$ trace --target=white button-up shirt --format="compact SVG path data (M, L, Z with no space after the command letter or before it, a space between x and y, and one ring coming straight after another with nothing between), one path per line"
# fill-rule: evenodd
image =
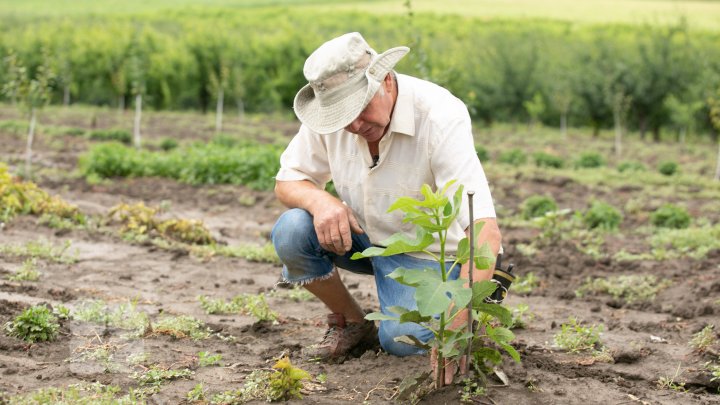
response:
M388 214L387 210L400 196L424 199L420 191L422 184L429 184L433 190L439 189L452 179L458 180L447 192L450 199L460 184L464 185L463 202L459 216L448 232L446 251L452 256L469 225L466 190L474 190L474 219L495 218L495 212L487 180L475 150L469 113L463 102L438 85L409 76L397 74L398 95L388 130L379 143L379 162L375 167L366 141L362 137L344 130L329 134L318 134L303 125L281 156L281 167L276 177L277 181L291 181L308 180L323 189L328 181L332 180L338 195L351 209L372 243L381 246L380 242L398 232L403 232L414 239L415 235L414 224L402 223L403 213L398 210ZM439 252L439 241L427 248L433 252Z

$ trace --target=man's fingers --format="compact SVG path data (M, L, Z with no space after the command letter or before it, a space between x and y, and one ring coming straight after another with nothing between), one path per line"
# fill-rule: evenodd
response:
M339 225L339 231L341 239L341 245L343 252L347 252L351 249L352 245L352 238L349 225L346 221L341 221Z
M348 218L351 229L352 232L356 234L363 234L364 232L362 228L360 226L358 222L350 210L348 210Z

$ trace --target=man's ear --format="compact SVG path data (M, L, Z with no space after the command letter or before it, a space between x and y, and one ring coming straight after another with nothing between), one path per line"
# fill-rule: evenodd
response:
M383 85L386 92L391 92L394 88L394 80L391 73L388 73L385 77L383 81Z

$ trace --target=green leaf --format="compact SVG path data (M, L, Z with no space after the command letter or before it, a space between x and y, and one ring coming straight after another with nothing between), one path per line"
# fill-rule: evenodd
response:
M427 215L421 210L416 207L421 204L421 201L410 197L400 197L388 208L387 212L389 213L396 210L399 210L403 212L410 212Z
M508 344L504 343L499 343L499 344L517 363L521 362L520 356L516 349L512 346Z
M429 344L421 341L416 337L412 335L404 335L393 338L393 340L397 342L403 343L429 351L433 347Z
M496 304L482 303L483 302L473 305L473 309L490 315L496 318L504 325L508 327L512 325L512 313L506 308L500 305Z
M477 363L482 363L482 359L487 360L495 364L500 364L502 361L502 357L501 353L497 350L487 347L485 342L481 339L474 339L473 344L472 350L476 359L478 359Z
M495 255L492 252L488 244L484 242L484 244L474 251L475 261L475 268L480 270L485 269L490 269L492 264L496 259Z
M470 252L469 245L469 238L463 238L458 244L456 255L456 260L461 264L465 264L469 259Z
M494 282L487 280L484 281L474 282L472 287L472 291L473 309L477 305L483 303L485 298L488 297L497 289L498 285Z
M512 341L515 337L512 331L506 328L502 327L493 327L490 325L486 325L486 332L489 337L495 342L499 344L508 342Z
M433 236L422 229L418 229L416 233L416 239L412 239L406 235L401 233L397 233L379 243L387 247L383 248L379 247L372 247L365 249L364 252L352 254L351 259L355 260L363 258L381 256L388 256L411 252L417 252L421 251L434 242Z
M384 321L385 320L395 321L399 321L399 319L400 318L387 315L380 312L373 312L367 315L366 314L365 319L373 321L376 320Z
M419 324L424 322L428 322L433 318L430 316L423 316L416 310L410 310L406 308L399 306L391 306L386 309L389 311L395 313L399 315L399 322L402 323L410 322Z
M434 315L442 313L448 309L451 303L451 299L447 293L451 293L457 302L457 306L463 306L462 302L466 304L470 300L472 292L468 289L464 287L465 279L447 281L434 284L422 284L416 287L415 299L418 304L418 309L422 315Z
M427 284L431 285L443 282L442 281L442 277L437 270L429 268L421 269L409 269L401 267L395 270L387 276L404 285L407 285L412 287L416 287L422 284Z

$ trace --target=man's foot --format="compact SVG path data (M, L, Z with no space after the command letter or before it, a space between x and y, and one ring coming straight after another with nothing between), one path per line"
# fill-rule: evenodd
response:
M363 343L372 344L377 338L377 331L374 322L366 320L359 323L354 323L346 322L342 314L333 313L328 315L328 329L320 343L304 348L302 352L303 356L306 360L337 362L343 362L352 349Z

